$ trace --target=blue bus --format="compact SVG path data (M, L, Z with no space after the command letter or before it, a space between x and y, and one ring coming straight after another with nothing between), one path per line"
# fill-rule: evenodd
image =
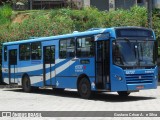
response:
M56 91L62 91L66 88L72 89L76 89L81 97L86 99L90 98L93 92L100 91L117 92L121 96L128 96L132 92L136 92L140 90L151 89L156 89L158 81L157 56L157 45L155 35L153 30L147 28L137 27L130 27L125 27L101 28L90 29L86 31L82 32L74 32L70 34L60 35L47 37L33 38L32 39L3 43L2 58L2 66L3 82L10 84L15 84L21 86L25 92L31 92L33 89L41 87L52 87Z

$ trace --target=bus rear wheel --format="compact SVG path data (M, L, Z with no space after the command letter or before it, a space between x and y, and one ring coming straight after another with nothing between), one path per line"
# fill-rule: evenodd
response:
M129 96L130 92L124 91L118 91L119 96L121 97L125 97Z
M78 85L78 92L82 98L87 99L89 99L91 96L91 86L89 80L85 77L81 79Z
M30 80L28 76L25 76L23 79L22 83L23 91L26 92L31 92L31 87Z

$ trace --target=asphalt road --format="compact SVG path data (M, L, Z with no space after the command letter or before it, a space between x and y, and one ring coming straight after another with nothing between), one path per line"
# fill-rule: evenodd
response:
M0 111L160 111L160 87L159 85L157 89L147 90L143 90L139 92L133 93L131 93L129 97L125 98L123 98L119 97L117 93L104 93L96 94L93 98L89 100L81 99L76 91L70 90L65 90L64 92L60 93L55 93L50 89L41 89L32 93L26 93L21 90L23 89L17 88L0 88ZM130 120L134 119L134 117L125 118L121 117L120 118L118 117L119 120L123 119ZM154 119L158 119L156 120L160 119L156 117L157 118L145 117L147 118L142 118L147 120ZM59 118L50 118L53 119L59 120L62 119L70 119L68 118L61 118L57 117ZM101 117L97 119L105 119ZM87 119L94 119L92 118L84 118ZM50 119L48 118L42 118L45 119ZM113 118L107 118L110 119L115 119ZM142 119L140 118L135 118L137 119ZM75 118L78 119L82 119L80 118Z

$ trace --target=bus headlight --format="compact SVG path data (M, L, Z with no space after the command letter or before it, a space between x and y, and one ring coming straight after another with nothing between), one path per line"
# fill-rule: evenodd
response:
M121 76L115 75L116 79L118 79L120 82L122 79L122 77Z
M158 75L155 75L154 78L157 79L158 77Z

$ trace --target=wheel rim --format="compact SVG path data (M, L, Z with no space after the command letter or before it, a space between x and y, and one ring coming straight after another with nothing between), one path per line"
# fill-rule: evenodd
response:
M82 98L87 99L91 97L91 89L89 80L86 78L82 78L78 85L78 91L80 95Z
M25 92L30 92L31 86L30 85L30 81L28 77L25 77L24 80L23 84L23 88Z
M82 94L87 94L88 89L86 84L82 84L81 90L82 92Z
M29 86L29 82L30 81L26 80L26 88L30 87Z

